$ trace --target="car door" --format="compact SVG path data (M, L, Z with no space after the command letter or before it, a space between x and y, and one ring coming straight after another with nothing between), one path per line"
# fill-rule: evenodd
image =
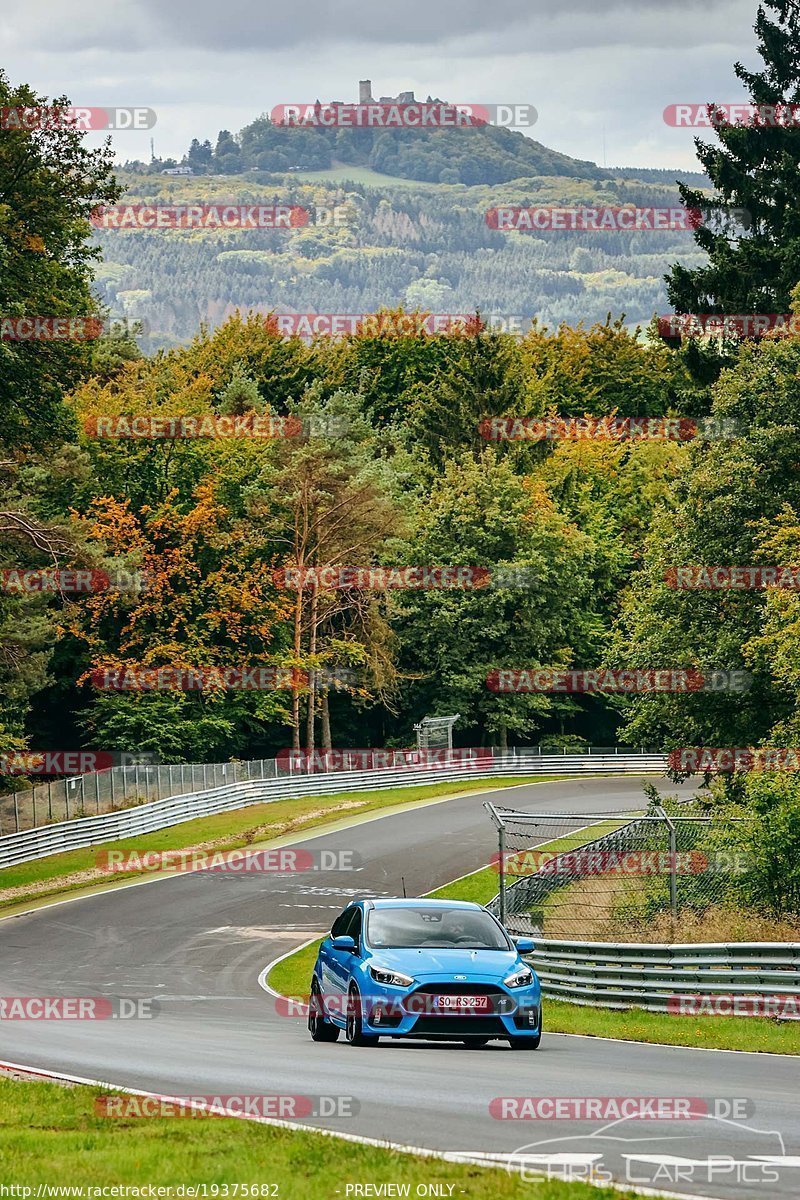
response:
M334 949L332 945L332 938L348 934L352 923L355 909L351 905L334 921L330 934L323 942L320 949L320 968L323 996L326 1009L333 1016L344 1016L343 998L346 985L344 959L350 960L351 956Z
M344 999L346 995L354 963L359 955L348 951L335 950L331 946L329 954L329 962L331 989L337 1003L341 997L342 1006L340 1010L344 1014ZM362 923L362 912L360 906L356 905L351 908L347 914L347 921L335 936L345 935L352 937L358 950L361 941Z

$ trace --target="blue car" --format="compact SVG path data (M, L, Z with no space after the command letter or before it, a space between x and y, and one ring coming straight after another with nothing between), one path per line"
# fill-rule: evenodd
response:
M467 902L419 899L362 899L349 904L333 924L330 934L322 941L311 979L308 1026L314 1042L336 1042L342 1029L350 1045L375 1045L381 1037L459 1041L471 1047L482 1046L492 1039L506 1039L514 1049L537 1049L543 1029L540 984L535 972L519 956L535 947L531 938L513 942L499 921L480 905Z

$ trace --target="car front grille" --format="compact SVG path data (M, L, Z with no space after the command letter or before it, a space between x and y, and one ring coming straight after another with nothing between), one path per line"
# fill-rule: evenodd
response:
M508 1037L508 1031L498 1017L476 1016L457 1017L450 1015L439 1017L420 1016L411 1031L412 1036L463 1038L471 1036L500 1037Z

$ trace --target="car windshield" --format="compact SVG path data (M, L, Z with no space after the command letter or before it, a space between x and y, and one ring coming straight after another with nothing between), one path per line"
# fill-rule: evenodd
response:
M379 908L371 911L368 920L368 941L373 948L451 948L493 950L509 950L511 946L504 932L487 912L475 910L404 906L393 908Z

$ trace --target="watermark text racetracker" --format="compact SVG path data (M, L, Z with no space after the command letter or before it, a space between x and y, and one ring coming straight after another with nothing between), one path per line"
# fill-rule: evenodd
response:
M347 748L316 749L310 752L302 750L282 749L276 756L277 765L290 772L373 770L385 769L438 767L446 765L454 767L462 766L467 769L481 762L492 761L491 752L480 748Z
M706 774L744 772L800 772L800 747L762 747L758 748L744 747L684 747L672 749L668 756L669 769L678 774Z
M0 108L0 131L33 132L72 129L82 132L97 131L147 130L155 126L157 118L153 108L139 106L117 107L56 106L21 106Z
M220 440L231 438L251 438L257 440L271 440L310 437L341 437L346 435L349 421L343 416L317 416L307 417L285 416L251 411L243 414L229 415L216 413L164 415L146 414L137 415L125 414L87 417L84 422L84 431L88 437L100 439L135 440Z
M693 128L717 128L732 125L767 128L800 128L800 105L793 103L756 104L742 101L730 103L679 103L668 105L663 112L664 123L672 127Z
M159 1015L160 1007L157 999L103 996L0 996L0 1021L73 1020L105 1020L152 1019Z
M363 861L355 851L348 849L309 850L304 848L281 847L262 851L239 850L223 851L181 850L150 851L133 849L100 851L96 856L95 866L105 873L180 873L197 872L228 873L238 875L263 874L291 874L300 872L351 871L360 870Z
M732 419L640 416L632 417L603 416L565 417L554 415L543 417L510 415L501 417L486 417L478 425L478 432L484 439L494 441L537 441L579 440L602 441L644 441L658 440L684 442L698 437L715 438L736 436L739 428L738 422Z
M230 690L255 691L292 690L309 686L313 673L303 668L266 665L194 667L163 666L157 667L122 667L96 668L88 678L95 688L106 691L185 691ZM315 686L339 688L356 686L358 674L350 667L321 667L313 671Z
M352 1095L264 1094L220 1094L190 1095L171 1097L128 1095L102 1095L95 1098L95 1114L102 1117L123 1119L138 1118L189 1118L234 1117L266 1118L282 1120L300 1119L314 1117L356 1117L360 1111L360 1102Z
M274 584L279 588L296 591L309 590L429 590L452 589L468 591L496 588L512 590L534 587L538 581L538 572L526 566L495 567L497 568L449 565L442 566L420 565L392 566L368 566L332 565L321 567L286 567L275 570L273 574Z
M752 674L742 670L656 669L594 669L590 670L547 668L532 668L516 669L498 668L488 674L486 683L489 690L500 693L650 693L747 692L752 685Z
M140 570L124 570L110 571L95 569L31 569L20 567L0 568L0 593L12 595L29 593L33 594L80 595L110 592L131 593L137 594L147 588L149 579L147 573Z
M438 101L418 102L409 100L405 102L375 102L356 104L305 102L284 103L274 106L271 112L272 123L276 126L301 126L321 128L427 129L434 128L462 129L494 125L507 128L531 127L539 117L534 105L523 103L473 104L467 103L446 103Z
M280 333L286 337L296 336L307 341L319 336L336 337L419 337L456 334L473 335L478 332L501 333L521 336L532 328L535 318L521 314L498 312L484 313L414 312L399 312L390 310L373 313L332 313L312 312L270 313L271 318Z
M0 341L33 342L89 341L106 338L126 340L147 334L148 328L145 319L114 318L80 315L69 316L35 315L18 316L0 315Z
M351 209L343 205L332 208L318 207L311 209L295 205L265 204L218 203L214 204L123 204L111 207L97 207L90 216L91 223L99 230L162 230L166 229L189 230L291 230L308 226L343 227L348 224L352 216Z
M677 590L762 590L770 587L789 590L800 590L800 567L791 565L694 565L668 567L663 577L668 586Z
M688 1121L705 1119L711 1116L742 1120L754 1116L755 1102L746 1097L646 1096L602 1097L586 1096L529 1096L497 1096L489 1102L489 1112L494 1120L543 1121L615 1121L620 1119L666 1121Z
M589 876L649 876L658 875L743 874L752 866L752 859L738 851L661 851L655 850L627 851L580 848L572 851L549 851L530 849L493 855L490 864L495 871L516 877L532 875L559 876L570 875L581 878Z

